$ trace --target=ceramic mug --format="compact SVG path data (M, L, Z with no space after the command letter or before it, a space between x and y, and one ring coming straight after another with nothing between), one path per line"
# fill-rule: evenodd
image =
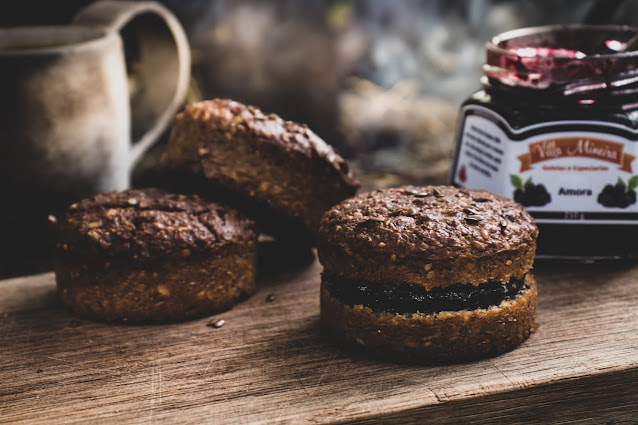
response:
M71 203L96 193L128 188L133 166L166 129L185 98L190 76L190 52L185 32L174 15L159 3L103 0L92 4L79 12L71 25L54 27L21 27L0 29L0 205L0 250L7 252L45 248L47 215L59 213Z

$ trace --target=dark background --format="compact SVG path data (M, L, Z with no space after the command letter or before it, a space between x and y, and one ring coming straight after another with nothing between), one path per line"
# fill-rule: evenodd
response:
M375 187L403 183L442 183L445 179L452 148L458 105L478 87L485 41L502 32L527 26L584 22L634 25L638 20L638 1L538 0L534 1L512 0L271 0L159 0L182 21L191 45L193 60L191 89L187 101L216 97L227 97L258 106L266 112L274 112L287 119L305 123L348 158L364 181ZM68 24L77 11L92 2L87 0L49 1L24 0L19 2L1 2L0 26ZM165 136L134 171L133 184L139 186L152 185Z

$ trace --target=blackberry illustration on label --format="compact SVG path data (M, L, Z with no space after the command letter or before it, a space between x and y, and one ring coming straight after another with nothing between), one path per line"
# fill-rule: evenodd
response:
M606 207L612 207L625 208L636 203L637 195L635 190L638 186L638 175L632 177L625 183L622 178L618 178L618 182L614 185L610 184L605 185L605 186L598 196L597 202Z
M523 184L521 177L511 173L510 178L512 185L516 188L513 195L514 200L523 206L543 206L551 202L551 197L544 184L534 184L531 177Z

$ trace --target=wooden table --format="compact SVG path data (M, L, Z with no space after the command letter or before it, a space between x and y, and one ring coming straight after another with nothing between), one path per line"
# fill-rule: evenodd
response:
M339 423L353 421L360 423L525 423L638 424L638 266L537 266L539 289L538 331L518 349L492 359L466 364L435 367L398 365L377 361L339 349L320 334L318 293L320 266L316 263L262 278L256 295L231 310L215 317L227 321L220 329L208 326L210 318L163 326L134 326L108 325L81 319L69 313L56 299L54 277L51 273L0 281L0 423L266 423Z

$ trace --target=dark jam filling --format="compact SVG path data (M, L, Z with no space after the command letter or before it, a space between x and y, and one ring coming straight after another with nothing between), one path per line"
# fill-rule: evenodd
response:
M371 308L374 312L386 312L402 314L411 314L420 313L426 315L447 311L458 311L484 309L501 304L501 302L513 299L527 288L525 277L519 278L513 278L505 284L495 281L491 281L475 286L468 284L456 284L443 288L434 288L428 291L421 286L405 284L398 285L383 283L377 283L324 276L323 279L331 295L348 306L361 305Z

